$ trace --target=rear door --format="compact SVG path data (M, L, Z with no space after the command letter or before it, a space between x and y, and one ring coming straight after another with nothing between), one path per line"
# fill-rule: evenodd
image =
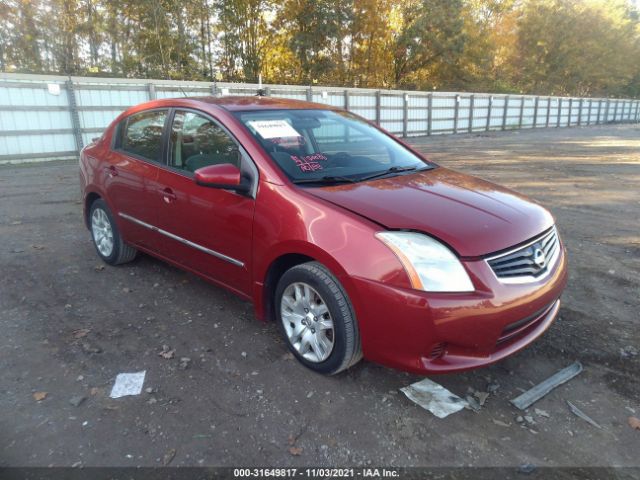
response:
M124 119L118 126L112 148L107 156L104 166L104 184L109 202L117 219L118 225L125 239L130 242L147 249L156 250L158 246L159 234L151 227L156 225L158 220L157 204L160 197L157 182L164 151L163 146L164 131L169 117L169 109L155 109L134 114Z
M257 169L248 156L228 131L213 118L201 112L176 109L169 130L167 158L167 166L160 170L158 181L161 199L158 203L159 227L165 234L161 248L164 256L235 290L250 295L251 287L250 275L253 219L255 203L255 187L257 180ZM194 172L205 165L229 163L240 168L243 176L250 178L254 187L251 195L243 195L232 191L200 186L194 182Z

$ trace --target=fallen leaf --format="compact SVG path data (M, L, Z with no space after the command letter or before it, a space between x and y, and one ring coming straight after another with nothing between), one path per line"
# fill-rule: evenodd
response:
M90 390L90 394L93 396L97 395L100 391L100 388L96 387L92 387Z
M33 394L33 398L37 401L41 401L45 399L46 398L48 393L46 392L36 392L34 393Z
M171 449L164 455L163 460L163 465L166 466L170 464L174 458L176 454L176 449Z
M91 330L86 328L82 328L80 329L74 330L72 333L73 337L77 339L85 337L90 331Z
M288 438L288 443L291 447L292 446L294 445L296 441L296 437L295 436L291 434Z
M289 449L289 453L294 456L299 456L302 454L303 448L301 447L290 447Z
M628 423L633 429L640 430L640 419L636 418L638 417L629 417L628 422Z
M158 351L158 356L160 356L165 359L170 359L174 358L175 354L175 350L166 345L162 345L162 349L159 353Z
M105 269L105 266L103 265L96 265L94 268L95 271L101 271Z

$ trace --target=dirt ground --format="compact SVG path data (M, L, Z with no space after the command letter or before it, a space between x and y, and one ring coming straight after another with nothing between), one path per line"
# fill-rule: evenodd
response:
M543 338L523 352L491 367L462 374L431 377L462 397L471 388L485 392L488 382L500 385L478 413L466 409L441 420L409 401L398 389L420 378L365 362L331 379L311 373L289 357L274 325L255 321L251 305L220 289L145 255L121 268L101 265L82 222L76 164L60 163L0 167L0 466L156 466L160 465L255 466L359 466L366 465L417 466L640 466L640 432L628 426L628 416L640 416L640 355L640 295L640 127L625 125L411 139L413 143L442 165L481 176L529 195L551 208L570 253L571 276L558 321ZM507 401L576 360L582 361L585 371L544 398L524 415ZM146 370L145 391L140 395L110 400L109 393L117 373ZM568 399L603 427L596 428L568 411ZM164 344L176 351L173 360L157 356ZM85 398L77 407L69 402L75 397ZM38 402L33 396L46 391L46 397Z

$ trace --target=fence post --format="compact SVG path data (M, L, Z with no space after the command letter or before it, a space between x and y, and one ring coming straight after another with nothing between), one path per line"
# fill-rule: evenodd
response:
M521 129L522 129L523 121L524 110L525 102L525 96L522 96L521 99L519 114L519 119L518 128Z
M406 93L404 93L402 99L403 97L403 131L402 135L406 138L408 133L408 111L409 95Z
M639 100L636 100L635 105L636 103L635 116L635 121L637 124L638 120L638 117L640 102Z
M350 107L349 90L345 89L344 92L344 109L348 111Z
M617 98L615 101L614 112L613 118L613 122L616 123L617 121L618 106L619 102Z
M375 117L376 125L380 126L381 122L381 94L380 90L376 90L375 101Z
M214 82L211 86L211 95L215 97L215 95L216 97L218 92L217 89L217 84Z
M428 97L428 101L427 110L428 108L427 117L427 135L431 136L432 132L432 127L433 117L432 113L433 103L433 94L429 92Z
M501 129L504 131L506 128L507 119L508 107L509 99L509 95L506 95L504 99L504 106L502 120L502 124Z
M454 115L454 122L453 133L456 134L458 130L459 109L460 99L460 95L456 94L455 96Z
M151 100L155 100L157 98L155 86L153 83L149 83L147 84L148 94L148 98L151 102Z
M310 102L314 101L313 100L313 93L312 88L310 85L306 90L306 100Z
M598 107L597 114L596 125L599 125L601 122L601 118L602 102L602 98L598 99Z
M488 99L488 106L487 111L486 126L485 130L488 131L490 130L492 108L493 104L493 97L491 94Z
M591 99L589 99L588 115L587 126L589 126L591 122L592 108L593 100Z
M569 127L571 126L572 118L572 112L573 102L573 98L570 98L569 101L569 106L568 117L567 126Z
M581 126L582 122L582 116L583 102L583 98L580 98L579 103L578 122L578 126Z
M604 123L608 123L609 119L610 105L610 99L607 99L606 102L605 110L604 115Z
M560 126L562 111L562 97L558 98L558 104L557 123L556 128L559 128Z
M534 102L534 112L533 123L532 128L536 128L537 124L538 114L539 102L539 98L540 97L536 96Z
M545 127L548 128L550 123L550 119L551 105L552 98L550 97L548 97L547 101L547 105L546 118Z
M271 95L271 88L267 86L266 88L265 86L264 92L265 96L270 97Z
M470 94L469 118L468 133L472 133L473 131L474 110L475 97L474 94Z
M76 98L73 83L70 76L66 83L67 97L74 137L75 142L78 153L82 150L83 146L82 133Z

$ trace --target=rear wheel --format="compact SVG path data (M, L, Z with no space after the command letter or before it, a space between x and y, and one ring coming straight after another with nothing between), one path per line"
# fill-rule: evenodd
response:
M125 243L121 236L113 217L106 203L101 199L97 199L91 205L89 217L93 243L99 256L108 264L115 265L129 262L133 260L137 254L137 250Z
M344 370L358 362L362 358L358 329L353 308L342 285L323 265L317 262L310 262L293 267L282 276L276 289L275 298L276 311L281 331L290 349L300 362L309 368L320 373L332 375Z

